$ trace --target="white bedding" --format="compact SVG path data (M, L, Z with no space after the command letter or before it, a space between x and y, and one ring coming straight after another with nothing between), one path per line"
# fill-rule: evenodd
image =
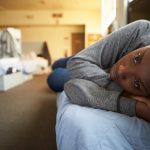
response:
M39 70L39 69L46 68L48 65L48 61L45 59L36 59L32 60L31 58L31 60L27 59L29 60L21 59L16 57L14 58L4 58L0 59L0 76L5 75L8 69L8 68L13 67L16 69L21 71L26 74L33 74Z
M5 75L3 74L7 74L6 73L8 69L8 68L13 67L19 70L22 70L22 66L20 62L19 58L15 57L17 58L4 58L0 59L0 76Z
M84 107L70 103L67 97L63 91L57 98L57 110L56 133L56 138L57 146L58 150L150 150L150 123L136 117L129 117L125 115L113 112L97 109L90 108L88 107Z
M36 74L40 71L48 67L48 60L44 58L39 57L36 55L38 54L33 51L29 49L29 52L25 54L22 48L21 37L21 30L13 28L6 28L5 30L1 31L0 32L0 76L5 75L8 69L8 68L12 67L26 74Z

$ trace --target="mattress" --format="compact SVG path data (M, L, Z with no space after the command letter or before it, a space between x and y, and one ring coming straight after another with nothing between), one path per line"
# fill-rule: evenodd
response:
M0 61L0 76L5 75L3 74L7 74L6 73L8 69L8 68L13 67L16 69L21 70L19 71L23 70L22 64L20 63L20 59L17 57L13 57L11 58L1 58Z
M13 67L16 69L21 71L26 74L33 74L41 69L48 67L48 61L45 59L37 59L31 60L33 59L24 60L17 57L13 57L15 58L4 58L0 59L0 76L5 75L8 69L8 68Z
M63 93L58 94L57 101L57 109L56 132L56 139L58 150L150 150L150 123L147 122L139 118L126 116L126 115L108 111L86 107L81 106L70 103L64 91Z

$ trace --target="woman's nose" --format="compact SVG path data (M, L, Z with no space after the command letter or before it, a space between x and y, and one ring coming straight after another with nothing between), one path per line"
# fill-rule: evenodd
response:
M128 66L124 65L120 65L118 71L118 77L121 79L127 79L127 78L132 76L133 72L132 68L131 68Z

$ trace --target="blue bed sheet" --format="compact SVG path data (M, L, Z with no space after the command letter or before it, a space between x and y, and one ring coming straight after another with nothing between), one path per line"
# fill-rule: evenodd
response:
M62 93L58 95L57 100L57 110L56 133L56 138L58 150L150 150L150 123L136 117L129 117L125 115L113 112L97 109L90 108L88 107L84 107L73 104L69 102L67 97L63 91Z

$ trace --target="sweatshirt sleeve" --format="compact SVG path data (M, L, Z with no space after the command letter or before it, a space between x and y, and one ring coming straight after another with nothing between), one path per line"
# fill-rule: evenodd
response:
M68 61L67 66L69 70L70 74L73 78L77 78L86 79L92 81L102 87L105 87L110 81L109 74L103 70L110 69L112 65L116 62L125 54L136 49L136 48L140 47L139 37L140 39L147 31L150 27L150 25L149 21L143 20L139 20L141 21L136 21L125 26L114 32L103 39L83 50Z
M121 92L115 91L107 90L99 86L93 82L87 80L81 79L74 79L69 81L64 85L66 95L68 96L71 103L76 104L83 106L87 106L89 107L107 110L111 111L116 112L122 113L131 116L135 116L135 100L132 100L125 97L121 96Z

